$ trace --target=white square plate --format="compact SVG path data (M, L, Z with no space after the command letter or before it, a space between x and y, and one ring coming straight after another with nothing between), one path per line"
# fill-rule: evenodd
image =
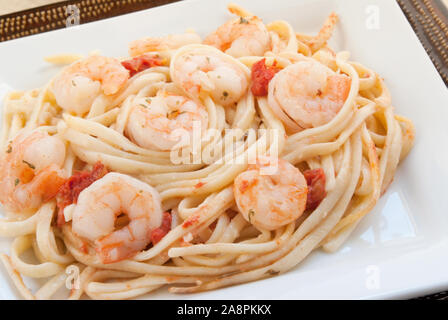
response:
M182 296L171 295L164 290L150 296L151 298L224 299L285 299L408 298L448 289L448 149L448 91L396 2L388 0L346 0L342 1L320 0L239 0L238 3L259 16L266 22L281 19L288 20L297 31L316 33L331 10L339 13L340 21L330 44L337 50L351 51L351 59L358 61L378 72L384 79L391 92L396 112L412 119L416 127L416 140L414 148L399 168L393 183L372 212L363 220L344 246L334 255L316 251L292 271L269 279L204 293ZM105 55L126 56L128 42L138 38L180 32L192 27L203 36L230 18L226 8L227 0L192 0L172 4L97 22L11 41L0 44L0 94L9 88L26 89L42 86L58 69L45 63L42 57L63 52L86 54L98 48ZM0 266L0 299L18 299L18 294L5 274L5 270ZM0 252L9 252L10 240L0 239Z

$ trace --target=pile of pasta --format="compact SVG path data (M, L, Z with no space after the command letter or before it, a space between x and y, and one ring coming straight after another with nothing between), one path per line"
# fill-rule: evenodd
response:
M59 106L50 88L54 78L41 88L28 91L14 91L4 101L1 138L2 150L7 150L9 143L22 130L40 130L64 140L66 152L63 168L69 175L81 170L91 171L94 164L100 162L110 171L130 175L154 187L160 194L163 210L173 216L170 231L158 242L139 252L133 257L112 263L102 263L92 248L86 248L85 242L72 231L69 213L64 212L66 221L62 226L56 223L58 212L56 199L51 199L32 212L4 212L6 218L0 219L0 236L13 238L9 255L1 253L1 259L8 273L21 295L27 299L48 299L60 293L75 270L79 273L67 294L68 299L80 299L84 294L95 299L127 299L146 294L166 285L171 293L193 293L258 280L287 272L296 266L314 250L321 248L329 253L338 250L365 215L370 212L392 181L399 162L408 154L414 140L414 129L411 121L394 113L389 92L382 78L372 70L357 62L350 61L348 52L334 53L327 44L338 17L332 14L318 34L312 36L296 32L287 21L276 21L265 25L270 38L270 49L262 55L232 57L250 79L253 66L263 58L266 64L280 70L306 58L321 63L337 73L350 77L350 88L343 106L329 122L319 126L292 131L273 110L266 95L256 95L249 89L233 106L225 106L212 95L201 95L200 100L207 110L208 128L221 133L208 139L200 139L199 153L214 145L228 151L199 163L173 164L170 151L147 148L138 145L124 132L130 108L139 100L154 96L162 89L180 92L171 78L174 61L184 49L203 48L204 44L186 44L177 49L165 48L151 52L163 61L133 75L117 94L97 96L86 113L81 115L66 111ZM297 220L274 230L258 229L243 216L235 202L233 183L236 177L247 169L251 152L263 155L276 154L302 171L321 168L325 174L325 196L315 209L305 211ZM46 281L34 292L23 282L23 277L42 278ZM237 14L243 23L253 15L234 5L229 5L230 12ZM72 56L50 58L54 62L72 62ZM228 129L240 129L237 137L227 138ZM35 262L23 258L27 251L32 251ZM260 129L272 130L279 133L275 138ZM247 134L247 130L254 130L260 134ZM234 143L234 148L223 148ZM227 161L231 156L238 161Z

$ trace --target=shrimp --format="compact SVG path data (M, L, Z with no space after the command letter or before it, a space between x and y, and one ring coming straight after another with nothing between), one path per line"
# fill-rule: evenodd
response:
M257 228L268 230L275 230L294 221L301 216L306 207L307 195L308 190L306 181L301 171L285 160L264 156L258 158L256 165L249 165L247 170L238 175L234 182L234 194L237 206L245 219ZM263 174L262 170L274 165L276 165L274 175Z
M214 100L224 106L233 105L247 92L250 70L244 65L237 60L225 54L213 47L202 45L191 45L179 49L174 56L170 68L171 76L174 83L180 87L193 99L198 99L203 92L211 95Z
M129 46L129 52L130 56L134 57L148 52L163 51L172 50L177 49L185 45L192 44L197 44L201 43L201 39L199 35L195 33L191 32L185 32L187 33L170 35L163 37L149 37L132 41Z
M72 227L74 234L91 242L94 246L98 256L103 263L112 263L131 257L146 247L151 241L151 235L154 230L162 225L163 215L160 196L154 188L147 184L130 176L112 172L97 180L79 194L78 201L73 210ZM120 228L120 220L128 223Z
M276 74L269 84L268 95L268 102L273 111L283 122L289 131L294 132L300 131L304 129L324 125L334 118L344 104L350 90L351 82L350 77L335 72L326 66L318 62L311 59L307 59L288 66Z
M117 93L122 88L129 78L129 71L122 65L118 59L96 55L92 55L82 60L77 61L63 70L54 80L51 89L59 106L66 111L81 115L88 112L95 98L102 93L106 95L112 95Z
M339 19L338 15L333 11L327 18L322 27L316 36L309 37L298 34L297 38L308 45L313 53L326 46L327 42L331 37L334 29Z
M156 96L151 98L142 98L136 99L132 108L128 116L128 120L125 129L125 133L133 141L140 146L149 149L166 151L171 150L180 142L181 137L175 131L181 129L189 134L190 142L193 136L194 122L197 121L200 126L201 133L207 129L208 121L208 114L204 106L186 97L162 90L160 90Z
M5 153L0 161L0 201L6 209L15 212L36 210L43 203L54 197L57 193L59 188L65 181L64 172L61 168L65 159L65 145L60 139L54 136L50 136L47 132L37 130L31 131L22 130L17 135L9 144Z
M232 13L236 14L240 17L228 21L206 37L203 43L217 48L224 52L237 58L244 56L263 56L265 52L270 49L270 37L267 29L262 20L257 17L234 5L229 5L228 9Z

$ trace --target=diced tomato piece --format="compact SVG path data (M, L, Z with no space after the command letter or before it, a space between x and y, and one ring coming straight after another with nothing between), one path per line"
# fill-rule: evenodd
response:
M268 93L268 86L270 81L279 70L275 65L267 67L265 63L265 57L252 66L252 70L251 74L252 82L251 90L254 96L266 96Z
M199 215L196 214L189 217L183 222L182 227L184 228L188 228L198 223L199 221Z
M325 186L326 180L325 174L322 168L317 168L319 169L307 170L303 173L308 185L307 201L306 206L306 210L314 210L320 203L324 198L326 194Z
M76 172L69 178L65 182L60 188L56 196L58 210L57 225L61 226L65 223L65 219L63 213L64 208L69 205L77 202L78 197L82 190L83 190L89 186L95 181L103 177L108 172L105 166L101 162L97 162L93 167L92 172L84 171Z
M171 214L167 212L164 212L163 215L162 222L161 226L153 230L151 234L151 239L153 246L157 243L171 230L172 218Z
M163 61L160 57L156 57L152 55L144 54L122 62L121 63L128 71L129 69L130 75L131 77L140 72L149 68L163 65Z
M205 185L205 183L204 182L200 182L196 184L195 187L195 188L199 188Z

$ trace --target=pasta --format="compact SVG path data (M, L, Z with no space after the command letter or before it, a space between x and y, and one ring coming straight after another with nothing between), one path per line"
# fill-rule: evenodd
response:
M351 61L348 52L335 53L327 44L339 17L333 12L316 35L312 36L296 32L286 20L264 24L259 18L237 5L229 4L228 10L236 16L203 39L193 32L133 41L129 48L130 57L117 59L94 54L84 57L73 55L48 57L47 62L68 65L44 86L35 90L11 92L4 101L1 137L2 157L0 164L1 200L5 217L0 220L0 236L13 238L9 256L3 252L0 257L12 281L24 299L51 299L62 288L67 287L67 299L80 299L84 294L94 299L128 299L149 293L167 285L171 293L193 293L258 280L289 271L318 248L331 252L338 250L364 216L370 212L392 181L398 165L413 147L414 127L410 120L394 114L389 92L379 74L357 62ZM22 277L45 278L46 282L34 293L24 282ZM22 257L25 251L31 251L37 262L32 263Z

